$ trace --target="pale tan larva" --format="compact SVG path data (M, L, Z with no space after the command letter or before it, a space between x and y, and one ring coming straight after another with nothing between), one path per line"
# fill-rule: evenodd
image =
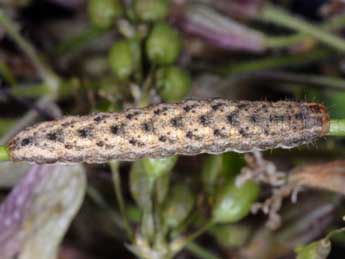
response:
M313 141L327 133L329 129L329 117L325 107L321 104L300 102L282 101L277 102L257 101L240 101L236 102L222 99L212 100L190 100L176 104L161 104L141 109L130 109L120 113L98 113L86 116L66 117L60 120L44 122L24 130L12 139L9 144L10 157L15 161L30 161L38 163L69 162L77 162L100 163L115 159L122 160L135 160L145 156L159 158L176 154L191 155L202 153L216 154L228 151L245 152L270 149L279 147L290 148Z

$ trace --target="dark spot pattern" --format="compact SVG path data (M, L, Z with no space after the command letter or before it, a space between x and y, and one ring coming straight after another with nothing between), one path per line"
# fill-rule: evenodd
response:
M188 112L193 109L193 107L189 105L188 105L183 108L185 112Z
M102 116L96 116L94 119L95 122L101 122L103 118Z
M186 112L190 112L191 111L198 106L196 103L192 103L194 104L186 104L183 108L184 111Z
M258 120L259 120L257 115L251 115L250 118L250 122L254 124L258 122Z
M104 142L102 141L98 141L96 144L97 146L102 147L104 146Z
M108 117L107 115L98 115L94 117L94 121L99 123L100 122L104 120L104 119Z
M92 129L90 128L81 128L83 129L78 129L78 135L82 138L87 138L92 136Z
M31 138L24 138L23 140L22 138L21 145L22 146L26 146L32 144L33 139Z
M189 130L186 134L186 137L190 139L194 138L193 137L193 133L190 131Z
M239 130L239 134L244 137L248 137L249 135L245 129L241 128Z
M210 118L206 115L201 115L199 118L199 120L200 124L204 126L208 126L210 122Z
M239 120L238 111L235 111L227 115L227 121L228 121L230 125L235 126L239 124Z
M160 136L159 139L160 142L166 142L167 140L168 139L164 136Z
M130 113L126 115L126 118L130 120L135 116L131 113Z
M217 103L211 106L211 107L213 111L217 111L218 110L223 106L225 106L225 103Z
M133 111L128 111L126 115L126 118L130 120L134 118L142 112L138 111L135 111L131 110Z
M118 135L122 133L123 131L123 126L122 124L120 125L112 125L110 128L110 132L114 135Z
M129 141L130 144L134 146L140 147L144 146L144 143L141 142L133 138L132 137Z
M52 141L56 141L57 140L57 136L56 132L51 132L47 134L47 139Z
M295 119L298 120L304 120L304 116L303 113L299 113L295 115Z
M159 115L164 112L166 112L168 109L169 108L164 106L159 108L154 109L154 111L153 111L155 115Z
M135 145L137 144L137 141L134 139L130 139L129 142L130 144Z
M179 128L183 127L183 122L182 117L174 117L176 118L172 118L170 121L170 123L173 127L177 128Z
M143 131L148 132L149 132L153 131L153 127L152 123L148 122L144 122L142 125L142 127Z
M213 131L213 135L217 138L226 138L227 136L222 130L218 129L214 129Z
M270 115L269 118L270 122L281 122L285 120L285 116L284 115L280 115L272 114L274 115Z
M48 134L46 136L48 140L55 142L64 142L63 130L60 129L58 130L47 133Z

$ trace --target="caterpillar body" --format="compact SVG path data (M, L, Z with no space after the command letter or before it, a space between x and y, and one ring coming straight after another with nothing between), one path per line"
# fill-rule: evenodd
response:
M15 136L8 144L11 159L15 161L29 161L37 163L72 162L102 163L112 160L134 160L144 157L161 158L177 154L192 155L203 153L217 154L228 151L247 152L277 148L292 148L299 145L315 141L319 137L323 136L329 131L329 116L326 109L323 105L315 103L284 101L273 102L261 101L233 101L221 99L211 100L189 100L174 104L159 104L140 109L130 109L117 113L97 113L85 116L72 116L63 118L59 120L40 123L24 130Z

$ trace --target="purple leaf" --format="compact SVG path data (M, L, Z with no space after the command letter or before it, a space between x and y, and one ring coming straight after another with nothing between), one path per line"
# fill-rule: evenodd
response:
M263 34L257 31L251 29L233 20L229 17L224 16L205 6L199 5L191 5L186 8L182 17L175 19L177 26L186 33L191 34L200 38L217 47L229 50L245 51L250 52L259 53L265 51L266 48Z
M80 166L68 166L54 165L52 166L34 165L20 181L0 206L0 258L4 259L11 258L16 255L20 258L51 259L55 258L58 246L63 236L75 214L78 210L82 201L84 195L86 182L84 172Z

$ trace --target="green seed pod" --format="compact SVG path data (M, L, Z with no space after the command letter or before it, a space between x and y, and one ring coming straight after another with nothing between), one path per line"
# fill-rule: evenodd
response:
M156 180L155 187L154 186L155 190L156 199L159 204L162 204L164 201L168 193L170 184L170 178L171 174L169 173L167 173L162 175Z
M154 183L149 175L146 171L143 166L142 160L137 160L139 161L134 162L131 168L130 175L130 189L132 196L140 208L143 210L152 208L152 201L151 196L154 184L152 183Z
M146 158L142 160L144 169L150 176L153 180L154 181L158 178L170 172L171 170L174 166L177 160L177 156L171 156L173 157L169 157L160 159Z
M231 247L240 247L244 245L250 238L250 236L252 233L249 225L243 224L220 224L214 226L210 229L210 233L215 237L218 243L224 247L230 248Z
M233 180L235 176L239 173L241 169L245 164L242 154L238 154L233 152L229 152L221 155L214 156L208 156L203 164L202 171L202 178L205 188L209 194L213 194L214 190L219 179L227 179L228 181Z
M158 70L157 75L157 83L158 91L163 100L169 102L174 102L182 100L186 96L190 90L191 86L191 79L188 73L178 67L165 67Z
M169 1L167 0L136 0L134 4L134 9L137 16L143 21L148 21L146 22L161 20L167 17L169 9Z
M237 222L246 216L250 211L251 207L253 203L257 198L259 193L259 188L258 184L252 181L247 181L239 187L235 186L234 180L224 185L216 195L215 203L212 211L213 221L216 223L233 223Z
M180 37L179 32L169 25L169 24L161 22L163 23L157 23L153 28L147 40L146 45L146 51L149 59L152 63L162 65L167 65L175 62L180 52L182 43Z
M113 73L118 79L123 80L128 79L129 76L133 73L135 66L135 59L136 59L133 46L135 46L135 43L134 43L129 40L120 40L115 43L110 50L109 55L109 63Z
M123 15L123 8L119 0L89 0L88 5L88 11L91 23L96 26L102 29L109 29L114 23L116 18L117 18Z
M238 153L230 152L222 155L223 161L221 175L223 176L230 181L230 180L234 179L235 176L240 173L241 170L245 165L244 155Z
M223 165L223 160L221 155L209 155L205 161L204 161L202 169L202 180L205 188L209 194L212 194L215 188L216 183Z
M181 224L186 218L192 210L194 203L194 196L192 192L189 187L184 184L176 185L170 190L169 197L164 205L163 212L163 219L166 226L170 228L174 228Z
M328 256L331 250L331 242L327 239L323 239L316 241L304 246L297 247L295 250L297 254L297 259L326 259Z

